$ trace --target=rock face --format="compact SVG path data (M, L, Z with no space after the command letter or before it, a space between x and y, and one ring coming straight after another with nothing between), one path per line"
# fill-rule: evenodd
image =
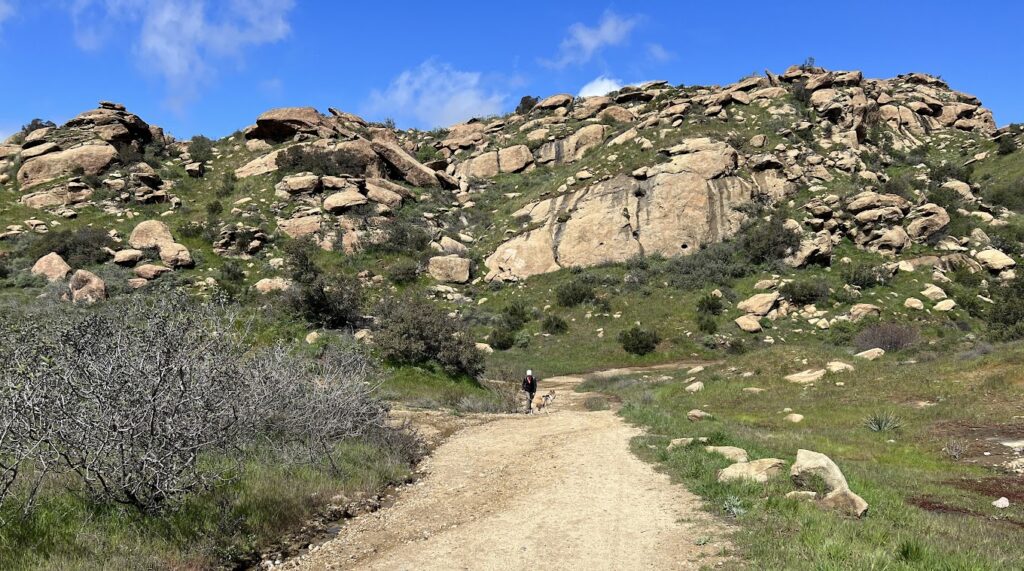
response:
M136 249L156 248L163 262L171 267L190 267L194 264L191 255L186 247L174 241L169 228L164 222L156 220L149 220L139 223L129 236L129 244Z
M95 175L101 173L117 160L118 152L112 145L104 143L87 144L61 151L50 153L30 159L23 164L18 172L17 178L22 188L28 188L52 181L61 177L69 176L80 168L85 175Z
M51 282L62 280L71 272L71 268L59 254L52 252L42 257L32 266L31 271L32 275L41 275Z
M693 139L670 150L671 161L646 169L643 179L621 175L580 190L529 205L515 214L543 226L506 241L486 261L490 279L518 279L573 266L590 266L607 262L621 262L636 255L657 253L672 256L696 251L701 245L718 241L734 233L744 218L732 208L750 201L752 186L732 174L736 166L737 152L726 144L703 139Z

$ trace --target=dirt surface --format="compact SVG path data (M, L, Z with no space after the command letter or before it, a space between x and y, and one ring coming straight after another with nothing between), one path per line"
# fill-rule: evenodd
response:
M586 412L583 403L590 394L572 391L585 377L560 377L542 380L541 393L554 389L558 395L548 414L495 416L490 422L471 422L447 438L423 464L424 478L401 492L394 506L350 520L336 537L297 559L286 562L277 569L359 569L404 570L455 569L697 569L725 563L727 527L701 510L699 499L630 453L629 441L641 431L624 423L613 411ZM638 371L619 370L593 374L610 376Z

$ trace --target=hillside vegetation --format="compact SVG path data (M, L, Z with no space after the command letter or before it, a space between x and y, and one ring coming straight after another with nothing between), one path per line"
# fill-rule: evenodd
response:
M111 101L60 126L36 119L0 146L0 357L7 364L0 378L0 558L20 568L89 567L97 560L147 567L216 566L243 562L310 518L351 506L406 478L421 453L409 431L387 422L389 407L499 413L516 410L518 379L528 367L541 377L697 359L716 363L701 374L622 378L597 386L626 419L650 430L634 448L705 498L711 511L740 523L737 545L754 568L1007 568L1022 564L1011 539L1023 521L1020 339L1024 337L1024 286L1014 268L1024 253L1024 128L997 126L989 109L935 76L913 73L882 80L808 64L749 77L727 86L687 86L655 81L598 97L525 98L516 112L429 131L401 130L330 108L328 115L307 107L272 109L229 138L178 140ZM749 455L792 463L799 448L828 454L869 509L833 510L783 497L790 486L783 475L762 483L719 483L716 473L736 463L704 452L703 444L742 447ZM707 437L709 443L669 446L683 438Z

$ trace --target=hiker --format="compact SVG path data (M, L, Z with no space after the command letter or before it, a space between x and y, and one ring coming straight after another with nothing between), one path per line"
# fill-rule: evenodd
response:
M526 376L522 382L522 390L527 393L527 404L525 413L528 414L532 411L532 402L537 391L537 387L538 385L536 377L533 376L532 370L527 370Z

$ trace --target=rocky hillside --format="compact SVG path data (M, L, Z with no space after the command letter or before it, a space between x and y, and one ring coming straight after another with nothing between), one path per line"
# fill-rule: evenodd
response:
M939 78L915 72L889 79L865 79L861 73L795 65L781 74L754 75L727 86L675 86L659 80L598 97L549 96L506 116L477 119L435 131L398 130L331 108L327 116L310 107L273 109L257 117L254 124L220 141L177 141L115 103L105 102L64 124L17 133L0 146L0 257L7 291L29 291L41 283L32 274L59 284L74 272L66 296L77 301L104 298L109 289L139 288L172 273L180 284L208 293L231 282L253 292L268 293L293 287L283 251L288 241L310 238L368 287L387 282L403 289L411 280L432 294L459 304L482 298L500 282L513 282L566 269L685 257L735 237L763 219L781 223L784 268L827 267L866 254L886 275L923 270L934 288L958 271L983 277L978 299L988 302L987 284L1011 280L1021 248L1020 129L996 127L992 114L976 97L954 90ZM741 313L737 318L787 315L784 295L780 303ZM758 288L774 291L788 280L775 275ZM757 331L757 319L737 320L742 330ZM93 231L92 246L80 243L85 230ZM837 310L820 327L849 314Z

